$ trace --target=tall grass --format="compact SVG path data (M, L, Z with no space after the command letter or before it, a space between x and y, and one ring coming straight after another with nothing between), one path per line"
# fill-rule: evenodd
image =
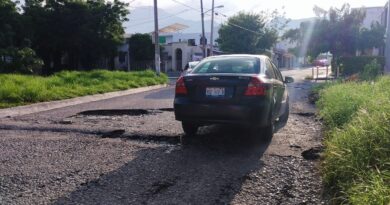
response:
M390 77L383 77L372 83L354 83L338 84L327 88L321 92L321 97L318 103L320 110L320 114L323 118L328 130L326 141L325 157L323 163L323 169L324 181L329 189L335 193L335 199L337 203L358 204L381 204L388 205L390 202Z
M3 108L40 102L65 99L75 97L108 92L153 85L162 84L167 82L167 76L163 74L159 77L152 71L123 72L119 71L95 70L87 72L67 71L60 72L49 77L29 76L25 75L7 74L0 74L0 108Z

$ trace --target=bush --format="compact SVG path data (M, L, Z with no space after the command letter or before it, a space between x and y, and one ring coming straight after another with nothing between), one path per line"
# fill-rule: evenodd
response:
M373 80L379 76L382 72L382 68L380 64L377 61L377 59L374 59L372 62L364 66L364 70L361 72L360 77L361 80L365 80L368 81Z
M379 65L380 65L381 71L382 73L382 68L384 68L385 63L385 59L384 57L366 56L355 56L353 57L341 57L337 62L340 67L340 72L347 76L350 75L363 72L365 66L375 60L376 60Z
M382 77L373 84L365 83L351 83L335 85L327 88L321 92L320 107L320 115L324 117L324 121L327 126L327 137L325 141L326 146L323 164L323 171L324 181L328 188L335 192L336 199L336 203L363 204L388 204L390 200L390 100L390 77Z
M33 74L40 74L42 70L41 69L44 64L42 60L38 58L34 50L30 48L26 47L21 49L14 48L2 49L0 51L0 73L10 73Z
M320 92L326 88L334 84L332 81L331 83L325 82L327 83L322 83L314 85L310 90L309 94L308 99L311 104L314 104L318 102L320 96Z
M320 93L320 98L316 105L320 108L319 114L324 119L325 125L331 128L337 127L338 128L342 127L343 125L351 120L353 116L365 102L369 101L372 97L372 93L373 85L366 83L360 83L350 82L352 83L339 84L329 87L325 90Z

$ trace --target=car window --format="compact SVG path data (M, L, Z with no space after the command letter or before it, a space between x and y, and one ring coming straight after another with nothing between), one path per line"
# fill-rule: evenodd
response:
M197 62L189 62L189 68L193 69L199 62L195 61Z
M251 74L255 74L260 72L260 61L258 58L252 57L233 57L225 58L227 57L224 57L220 58L215 58L207 60L198 64L194 69L192 73L238 73Z
M276 65L271 62L273 68L275 73L276 79L277 79L283 82L283 78L281 73L279 69L275 66Z
M265 73L266 77L271 79L275 79L275 73L274 73L272 65L269 60L266 60L266 64Z

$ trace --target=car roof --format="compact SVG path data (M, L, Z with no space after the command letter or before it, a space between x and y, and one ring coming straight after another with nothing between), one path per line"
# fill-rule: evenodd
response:
M245 54L244 54L231 54L227 55L220 55L207 57L206 59L222 58L237 57L255 57L263 60L269 58L268 56L262 55Z

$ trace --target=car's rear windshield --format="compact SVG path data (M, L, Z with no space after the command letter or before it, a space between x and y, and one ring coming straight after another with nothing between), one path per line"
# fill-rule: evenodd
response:
M194 69L191 73L197 74L208 73L233 73L252 74L256 74L260 72L260 62L259 58L253 57L220 57L222 58L218 58L206 59L206 60L199 63Z

